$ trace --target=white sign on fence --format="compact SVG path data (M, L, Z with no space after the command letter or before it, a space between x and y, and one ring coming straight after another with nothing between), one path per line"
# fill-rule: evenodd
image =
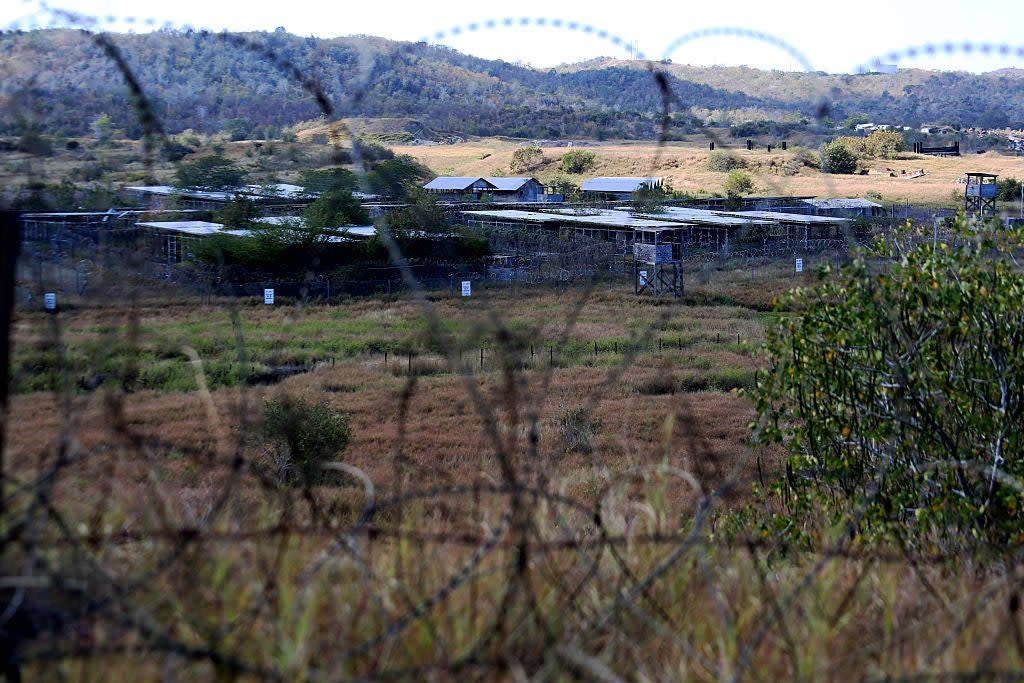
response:
M471 296L471 281L461 281L461 294L463 297L467 297Z
M798 257L795 261L795 273L799 273L803 272L803 259Z
M56 293L48 292L44 294L44 306L45 310L50 311L55 311L57 307L57 302Z
M640 286L646 286L648 283L648 270L639 270L639 278Z
M273 305L275 302L275 290L272 288L264 288L264 304L269 305Z

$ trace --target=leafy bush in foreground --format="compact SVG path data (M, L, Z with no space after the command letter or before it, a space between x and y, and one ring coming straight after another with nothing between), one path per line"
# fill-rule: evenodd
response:
M877 254L896 261L883 270L861 257L838 277L811 290L794 290L780 305L803 312L768 338L769 372L755 390L762 439L787 443L793 451L780 492L784 495L788 520L798 527L810 508L819 506L852 525L854 533L895 538L912 547L934 542L945 547L980 542L1020 544L1024 539L1022 480L1024 469L1024 279L1018 262L1023 234L971 227L960 217L954 242L933 244L930 236L902 233Z

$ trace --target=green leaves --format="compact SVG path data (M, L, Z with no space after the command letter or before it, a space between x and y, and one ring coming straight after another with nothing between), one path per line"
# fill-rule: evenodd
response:
M799 319L770 333L766 346L771 370L754 392L761 440L787 443L795 455L790 463L795 475L786 484L791 506L813 502L842 515L859 516L862 531L906 535L905 542L919 543L926 537L959 544L974 536L987 542L1016 542L1024 530L1016 494L999 481L1002 474L1024 477L1024 317L1024 275L1013 256L1024 244L1020 231L998 231L968 224L960 217L955 244L938 243L908 227L813 290L795 290L778 301L778 306L803 312ZM971 468L946 464L963 460L973 463Z
M176 183L178 187L212 191L229 190L234 189L241 185L247 174L245 170L235 165L228 159L219 155L211 155L192 162L182 163L176 171Z

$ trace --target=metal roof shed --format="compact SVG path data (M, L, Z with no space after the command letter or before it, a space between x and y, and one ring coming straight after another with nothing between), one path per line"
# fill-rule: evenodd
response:
M481 177L456 177L440 176L427 183L422 187L426 190L436 192L472 192L480 189L487 190L499 189L491 182Z
M653 188L662 186L662 178L658 177L597 177L582 181L581 190L588 193L630 195L642 187Z

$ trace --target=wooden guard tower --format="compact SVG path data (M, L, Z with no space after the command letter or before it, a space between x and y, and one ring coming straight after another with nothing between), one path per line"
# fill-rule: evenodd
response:
M967 173L967 183L965 187L965 198L964 207L965 213L969 215L977 213L982 217L996 215L997 174L980 173Z
M656 297L669 294L677 298L683 295L683 278L679 259L673 255L673 242L659 242L660 231L653 231L653 243L634 242L634 277L635 291L637 295L650 294Z

